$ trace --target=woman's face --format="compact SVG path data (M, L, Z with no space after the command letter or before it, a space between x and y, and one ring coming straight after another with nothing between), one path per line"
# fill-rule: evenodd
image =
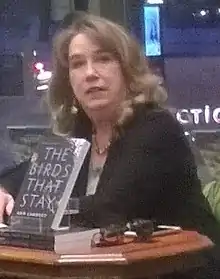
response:
M70 81L75 97L86 112L99 111L103 113L108 110L112 111L121 105L119 104L124 100L126 92L125 83L120 64L110 53L104 51L86 35L82 34L79 34L73 38L69 46L69 71Z

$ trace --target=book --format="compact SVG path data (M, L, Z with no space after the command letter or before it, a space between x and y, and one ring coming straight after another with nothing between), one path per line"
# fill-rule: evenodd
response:
M7 228L0 229L0 245L18 247L33 249L53 251L59 254L61 251L65 251L65 249L69 250L71 249L74 253L74 249L80 248L82 246L86 247L90 247L92 238L95 234L99 233L100 229L91 229L80 227L76 227L69 230L52 231L45 233L22 231L15 230Z
M5 228L0 228L1 244L35 248L40 247L54 250L57 244L67 240L71 242L80 233L85 232L79 236L84 237L90 230L77 229L77 235L75 235L76 229L71 229L70 218L63 218L70 214L77 214L79 209L78 199L71 197L77 179L86 156L90 147L90 143L84 139L80 138L75 138L56 136L51 136L42 138L31 158L30 162L18 195L15 200L15 204L9 222L9 226ZM68 220L67 224L63 227L60 226L63 219Z

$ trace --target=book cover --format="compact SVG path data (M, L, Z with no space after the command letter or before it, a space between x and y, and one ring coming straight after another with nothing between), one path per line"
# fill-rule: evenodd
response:
M10 227L13 229L32 231L38 231L43 232L51 229L57 231L65 211L76 181L87 153L90 147L90 143L84 139L56 136L52 136L50 137L46 137L41 140L31 158L30 163L19 193L15 201L15 205L10 220Z

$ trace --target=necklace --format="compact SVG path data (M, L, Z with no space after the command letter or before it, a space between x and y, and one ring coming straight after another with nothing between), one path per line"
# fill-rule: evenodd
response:
M102 155L106 153L107 153L108 150L111 144L111 143L110 139L107 144L102 148L99 147L97 141L96 136L94 133L93 138L95 150L98 155Z

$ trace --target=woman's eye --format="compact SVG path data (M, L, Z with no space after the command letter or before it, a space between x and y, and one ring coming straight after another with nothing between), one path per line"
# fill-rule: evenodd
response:
M76 69L82 66L83 65L83 61L72 61L70 62L70 66L72 69Z
M106 62L108 62L112 60L112 57L108 54L105 54L101 55L97 57L97 61L105 63Z

